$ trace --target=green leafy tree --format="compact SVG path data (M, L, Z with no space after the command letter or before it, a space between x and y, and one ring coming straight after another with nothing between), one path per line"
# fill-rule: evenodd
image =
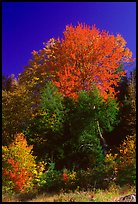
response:
M73 163L76 162L83 166L88 167L91 163L93 166L98 162L98 158L102 157L102 162L104 158L103 154L104 146L103 141L106 145L106 142L103 136L104 131L111 131L116 123L117 123L118 105L115 100L109 98L106 104L103 98L99 96L98 91L97 90L88 92L84 91L80 92L79 96L78 101L74 101L70 99L66 98L66 109L68 112L64 128L64 150L66 157L62 163L66 163L69 167L69 163ZM92 162L92 157L95 162L96 163ZM97 156L97 161L96 159Z
M61 140L63 136L63 128L64 120L65 108L63 104L63 98L61 94L59 94L57 89L53 84L51 81L47 82L45 86L41 92L40 102L38 111L32 114L32 119L30 125L26 128L25 133L27 136L30 142L34 144L34 150L40 158L43 157L43 158L47 155L52 160L59 156L60 147L62 143L61 144Z

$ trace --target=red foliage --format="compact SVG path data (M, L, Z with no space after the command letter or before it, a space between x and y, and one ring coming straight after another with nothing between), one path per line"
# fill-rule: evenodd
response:
M118 33L117 36L110 35L105 31L100 31L94 25L91 29L90 26L80 24L75 27L71 26L67 26L64 32L64 37L62 40L54 41L54 39L51 39L51 45L46 49L44 48L49 59L48 64L49 68L53 73L53 81L63 95L69 97L77 98L79 90L90 90L92 87L92 85L96 86L105 99L110 96L114 97L115 93L113 86L116 86L119 81L121 76L125 75L125 71L118 71L119 66L125 63L132 62L132 53L129 49L125 47L126 43L124 39Z
M64 182L68 182L69 178L67 174L67 173L64 172L63 174L63 178Z
M9 160L8 158L8 162L11 166L12 168L13 169L9 171L8 172L6 168L3 169L3 175L9 177L10 180L14 183L14 187L15 191L18 191L16 192L24 190L24 186L26 182L28 179L29 174L26 170L25 168L19 168L19 163L14 161L11 157Z
M118 105L121 107L123 107L123 104L121 103Z

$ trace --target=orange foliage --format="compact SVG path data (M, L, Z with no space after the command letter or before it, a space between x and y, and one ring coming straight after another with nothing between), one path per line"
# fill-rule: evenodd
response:
M112 85L116 86L121 76L125 75L125 71L116 72L120 65L126 62L133 62L132 53L129 49L125 47L126 43L124 39L118 33L117 36L110 35L105 31L100 31L94 25L91 29L90 26L80 24L75 27L71 26L67 26L64 32L64 37L60 42L59 38L58 40L51 39L47 45L45 50L49 60L48 65L52 72L53 70L53 80L54 84L58 87L61 93L65 96L76 98L78 97L78 92L81 90L87 90L91 89L92 85L96 85L100 92L104 96L105 100L108 96L114 96L114 89Z
M12 167L12 172L11 170L9 171L5 168L3 168L3 174L4 176L8 176L9 177L9 181L10 179L14 184L14 190L18 192L18 191L22 191L25 190L24 187L26 182L27 182L29 175L29 174L25 168L20 169L19 167L19 163L14 161L11 157L9 160L8 158L8 162Z
M33 181L35 177L36 166L35 159L36 157L32 155L32 150L33 146L31 144L30 147L27 143L27 141L23 133L17 133L15 136L14 140L8 147L6 146L2 146L2 160L3 182L3 186L7 187L15 191L27 191L32 189L33 185ZM11 184L12 181L13 187Z
M44 48L41 50L32 52L33 58L20 77L20 83L24 83L27 84L27 89L31 90L32 89L36 91L37 84L42 87L45 84L47 80L52 80L64 97L65 96L75 98L77 98L79 90L90 90L93 86L98 88L101 95L103 95L105 100L110 96L115 96L115 91L113 87L117 85L121 77L127 73L124 71L119 71L118 68L126 63L129 63L135 61L132 58L132 53L126 46L126 42L120 34L115 35L111 35L107 32L98 30L95 25L91 27L87 25L78 24L76 27L71 26L66 26L62 39L56 39L52 38L46 43L44 43Z

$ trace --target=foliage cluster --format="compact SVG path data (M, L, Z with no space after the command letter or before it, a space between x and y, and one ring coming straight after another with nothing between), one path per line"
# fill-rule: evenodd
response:
M127 136L125 140L122 143L118 149L117 147L117 153L115 154L110 153L106 155L106 168L108 173L112 171L116 182L117 183L121 185L126 184L135 184L136 180L136 136L135 134L132 136Z
M3 186L5 190L12 190L16 192L25 191L31 190L33 186L34 170L36 169L36 165L35 158L32 154L32 146L28 146L27 142L23 134L22 133L18 133L15 137L14 141L7 147L8 146L3 146L2 149L2 160L3 182Z
M127 183L134 184L136 183L136 134L132 135L134 136L127 136L126 138L120 146L119 150L120 152L119 156L118 171L118 182L121 184ZM125 176L125 177L123 176L124 174Z

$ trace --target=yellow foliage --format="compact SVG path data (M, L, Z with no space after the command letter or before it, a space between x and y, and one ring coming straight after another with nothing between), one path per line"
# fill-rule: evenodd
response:
M105 162L106 162L108 167L106 168L113 168L114 172L117 172L118 170L122 170L127 167L129 166L133 166L136 162L136 135L132 136L127 136L125 140L123 142L118 149L118 154L111 154L113 153L106 154Z
M39 78L38 77L34 77L34 80L39 80Z
M122 168L124 168L122 167L133 165L136 161L136 135L132 136L127 136L126 138L120 146L120 156L119 154L120 164Z
M69 176L71 180L75 180L76 178L76 173L77 172L73 171L69 174Z
M33 181L35 176L34 172L36 169L36 164L35 159L36 157L32 155L32 150L33 146L31 145L29 146L23 133L17 133L15 136L14 141L7 147L8 146L3 146L2 149L2 165L3 171L8 171L6 172L12 171L13 174L16 174L16 168L13 168L15 167L10 165L9 160L11 160L18 164L18 170L17 174L21 172L24 168L28 176L23 188L28 190L33 187ZM3 185L9 185L11 181L9 179L11 178L5 177L3 175L3 181L7 181L9 183L3 183ZM14 165L13 163L12 165ZM5 179L7 180L4 180Z

